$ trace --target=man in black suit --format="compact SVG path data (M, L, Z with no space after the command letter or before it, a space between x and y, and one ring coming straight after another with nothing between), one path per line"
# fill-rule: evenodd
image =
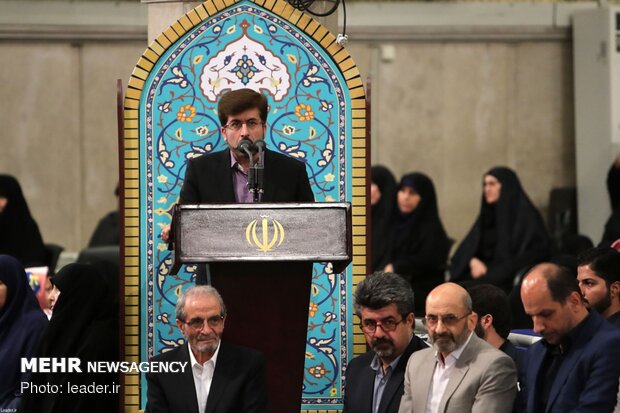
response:
M224 343L221 339L226 319L226 309L220 294L212 286L196 286L189 289L181 295L176 306L176 322L186 340L185 344L154 357L152 361L165 362L187 362L185 369L182 373L147 373L146 377L148 386L146 412L155 413L261 413L266 411L267 405L265 382L265 360L261 354L253 350Z
M228 146L225 150L187 160L184 182L180 192L180 204L237 203L250 203L255 200L248 188L250 159L247 153L239 148L239 143L243 140L254 142L265 139L268 110L268 102L264 95L248 88L228 92L222 96L218 104L218 115L221 125L221 132ZM260 202L315 202L304 163L280 153L266 149L264 153L263 186ZM196 284L205 284L208 279L201 265L197 274ZM166 242L170 242L170 225L162 229L162 239ZM259 154L254 152L253 161L257 162Z
M491 284L481 284L468 288L467 290L472 300L472 306L473 310L478 316L478 320L474 330L478 337L483 339L494 347L502 351L513 359L518 371L521 371L522 361L524 357L525 351L517 349L508 339L511 328L512 319L509 301L507 294L500 288Z
M404 374L409 356L414 352L428 347L425 342L413 334L415 320L414 313L414 295L409 283L397 274L380 272L375 272L358 285L354 296L356 313L360 319L360 327L364 333L368 344L372 350L351 360L347 368L345 390L344 413L397 413L403 392Z

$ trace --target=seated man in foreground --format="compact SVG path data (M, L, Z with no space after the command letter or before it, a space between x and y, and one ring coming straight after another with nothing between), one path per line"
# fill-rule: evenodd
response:
M267 404L265 385L265 362L263 356L256 351L223 343L221 339L226 319L226 308L222 298L212 286L195 286L184 292L179 299L176 306L177 325L188 343L157 356L152 360L162 362L181 361L189 362L183 373L147 373L146 377L148 386L146 412L156 413L160 412L179 413L207 412L230 413L255 413L266 412Z
M472 412L483 413L511 411L517 390L517 374L514 362L510 357L479 338L473 332L478 318L472 311L472 301L465 288L453 283L444 283L431 291L426 301L426 312L425 321L433 347L416 352L410 358L406 369L404 391L399 410L400 413L439 413L461 413Z
M410 355L414 352L428 347L424 341L414 335L414 294L408 282L397 274L377 272L368 277L357 286L354 299L356 312L360 320L360 327L364 334L371 351L352 359L347 367L344 406L344 413L397 413L403 391L404 373Z
M528 349L524 366L525 377L521 381L520 405L526 412L611 412L614 408L618 391L618 378L620 374L620 332L595 311L588 312L579 290L577 279L567 270L554 264L544 263L536 266L528 273L522 284L521 297L526 313L532 317L535 332L541 334L543 338Z

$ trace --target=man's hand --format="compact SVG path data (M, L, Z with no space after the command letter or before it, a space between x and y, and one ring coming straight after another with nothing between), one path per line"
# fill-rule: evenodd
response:
M166 225L162 227L162 230L160 235L162 240L167 243L171 242L170 241L170 225Z
M394 273L394 268L392 264L390 263L391 264L387 264L384 268L384 272Z
M485 275L487 271L487 266L480 260L475 257L471 259L469 264L470 268L470 272L473 278L476 279L481 277Z

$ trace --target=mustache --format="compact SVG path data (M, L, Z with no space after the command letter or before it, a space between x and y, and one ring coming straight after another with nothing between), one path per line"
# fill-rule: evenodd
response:
M382 337L381 338L377 338L372 341L372 346L376 346L382 344L392 344L392 341L386 338Z
M454 341L454 336L450 333L445 332L447 333L433 334L432 337L433 341L444 338L445 339L449 339Z

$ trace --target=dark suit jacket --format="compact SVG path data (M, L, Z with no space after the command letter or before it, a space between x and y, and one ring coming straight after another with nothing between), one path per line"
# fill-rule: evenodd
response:
M184 183L180 193L180 204L207 203L234 203L235 199L232 174L232 169L230 163L230 149L225 150L188 160ZM264 173L264 193L262 197L262 202L314 202L314 196L310 186L305 166L302 162L276 152L266 150L264 157L265 166Z
M612 412L616 403L616 395L618 391L618 379L620 372L620 331L606 321L593 310L584 321L583 329L567 351L558 372L549 396L549 403L544 413L587 412L598 413ZM548 350L541 340L530 347L526 355L524 374L520 396L526 403L528 413L534 413L536 406L536 393L541 387L538 381L541 366Z
M371 413L373 404L374 384L376 373L370 366L375 355L375 351L370 351L351 360L347 368L346 375L344 406L344 413ZM408 360L412 353L428 347L425 342L416 336L413 337L392 373L386 385L379 408L379 413L397 413L403 392L404 374Z
M265 384L265 360L261 354L253 350L228 344L222 342L220 347L206 408L205 413L261 413L267 411L267 404ZM146 412L157 413L198 413L198 406L188 346L185 344L153 358L153 361L162 361L166 362L175 361L188 362L183 373L147 373L146 377L148 386Z

